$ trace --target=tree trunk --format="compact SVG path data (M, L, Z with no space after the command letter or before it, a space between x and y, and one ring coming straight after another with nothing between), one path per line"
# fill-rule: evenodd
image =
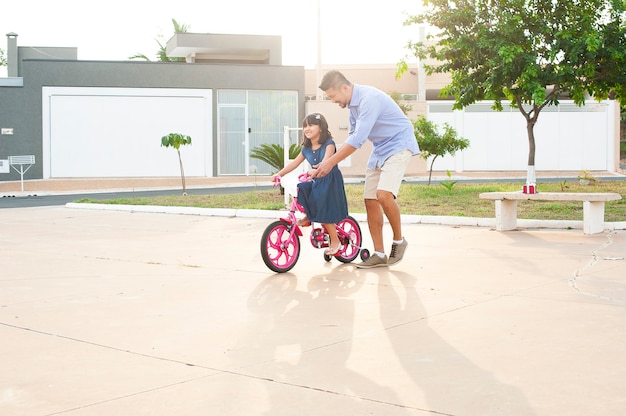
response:
M527 123L527 133L529 145L528 164L530 167L535 165L535 148L534 125L534 121L530 120Z
M534 127L537 122L539 115L543 108L551 103L563 91L555 85L552 90L548 94L540 105L534 103L531 110L527 112L524 108L520 95L515 96L515 100L520 112L523 114L527 122L527 131L529 146L528 163L527 180L527 184L536 184L535 167L535 155L536 151L535 144Z
M431 180L433 168L435 160L437 157L437 155L435 155L432 160L430 166L429 174L428 185L432 184L431 183Z
M533 105L532 109L527 112L524 108L523 103L520 97L516 95L516 103L519 110L527 121L527 132L529 147L528 159L527 182L526 180L527 185L536 183L535 170L535 153L536 149L535 146L534 127L540 112L543 107L547 102L547 101L541 106Z
M179 164L180 168L181 176L183 191L183 195L187 195L186 188L185 178L182 160L180 153L181 152L177 149L178 156L179 160Z
M526 184L536 184L535 165L535 154L536 150L535 143L534 130L534 126L536 121L536 117L533 117L533 119L527 119L527 131L529 147L527 177Z

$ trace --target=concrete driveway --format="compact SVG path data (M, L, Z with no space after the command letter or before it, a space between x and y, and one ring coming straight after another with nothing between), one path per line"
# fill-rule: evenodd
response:
M165 415L322 415L587 416L626 415L626 260L626 232L620 230L585 236L580 230L535 230L496 232L487 227L405 224L404 230L409 246L405 259L396 267L361 270L350 264L323 261L322 251L314 249L304 235L300 260L290 273L276 274L267 269L259 254L259 239L270 219L76 209L64 207L1 209L0 213L0 414L4 416ZM372 245L365 223L361 223L366 245Z

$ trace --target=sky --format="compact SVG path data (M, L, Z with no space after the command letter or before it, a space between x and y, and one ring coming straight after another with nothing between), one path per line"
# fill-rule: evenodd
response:
M144 54L155 60L159 40L164 46L174 33L172 19L189 26L189 33L249 34L278 35L282 37L283 64L315 68L318 61L318 3L320 12L321 64L395 64L407 54L406 43L417 38L417 26L402 26L407 14L414 15L420 12L421 0L383 0L379 5L361 0L127 0L88 1L81 0L5 0L0 10L0 48L7 50L6 33L16 32L18 46L78 47L78 60L127 60L131 55Z

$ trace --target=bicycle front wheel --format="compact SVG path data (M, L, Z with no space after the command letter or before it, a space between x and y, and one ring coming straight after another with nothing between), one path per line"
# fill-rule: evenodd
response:
M278 273L283 273L292 269L295 265L299 257L300 251L300 240L296 233L291 234L291 228L293 225L283 219L272 223L266 228L262 236L260 244L260 249L262 258L267 267L271 270Z

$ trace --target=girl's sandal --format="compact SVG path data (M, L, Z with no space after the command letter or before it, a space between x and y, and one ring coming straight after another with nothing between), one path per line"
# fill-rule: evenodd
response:
M298 226L303 227L307 227L311 225L311 223L308 219L304 218L297 221Z
M325 255L332 256L336 256L339 251L341 248L341 243L340 243L335 247L331 247L327 248L324 252Z

